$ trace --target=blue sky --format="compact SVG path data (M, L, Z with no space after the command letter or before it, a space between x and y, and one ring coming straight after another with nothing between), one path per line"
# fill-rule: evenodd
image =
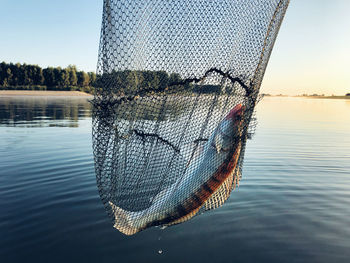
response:
M0 0L0 30L1 34L0 49L0 60L8 62L23 62L35 64L42 66L60 66L64 67L70 64L75 64L81 69L91 71L96 70L99 39L102 16L102 0L62 0L58 1L52 0Z
M291 2L271 56L262 87L262 92L276 94L281 93L290 95L306 93L344 94L350 90L350 0L291 0ZM63 0L59 1L41 0L0 0L0 61L36 64L44 67L49 66L59 66L64 67L70 64L75 64L80 69L88 71L95 71L96 67L102 12L102 0Z

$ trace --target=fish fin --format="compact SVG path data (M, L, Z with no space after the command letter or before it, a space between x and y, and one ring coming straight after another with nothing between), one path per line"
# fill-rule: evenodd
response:
M166 225L166 226L170 226L182 223L189 220L194 216L196 215L200 208L200 207L192 211L188 214L171 222L167 224Z
M223 183L212 195L209 199L207 199L203 206L205 209L206 210L216 209L217 208L223 205L230 195L232 186L233 177L231 176L227 178Z
M133 221L132 216L135 212L132 212L121 209L123 208L118 207L111 202L109 200L109 203L111 207L114 214L115 219L114 228L115 228L121 232L126 235L132 235L140 231L141 229L136 228L138 227L133 226L132 221Z
M234 191L236 187L239 187L239 183L241 178L241 175L239 169L237 169L236 175L234 179L233 185L233 189Z
M204 207L206 211L207 210L215 209L223 205L224 203L228 198L229 197L233 187L233 182L234 182L238 181L238 177L233 174L227 178L221 185L204 203L202 207ZM182 223L189 220L196 215L201 208L200 206L199 208L195 209L188 214L169 223L165 225L167 226L171 226L177 224Z
M233 174L229 176L213 194L206 200L202 206L206 210L216 209L217 208L223 205L226 200L228 199L233 188L233 184L235 181L235 183L239 181L238 173L238 169L236 169L237 171ZM189 220L196 215L201 208L200 206L199 208L195 209L188 214L165 225L167 226L171 226L177 224L182 223Z
M235 186L238 180L238 175L236 171L235 174L230 175L221 185L211 196L211 197L207 199L203 206L205 210L210 210L215 209L223 205L229 197L233 188L235 188Z
M215 191L205 202L202 207L205 209L203 210L208 210L215 209L223 205L229 197L231 193L232 190L239 184L239 180L241 177L239 168L237 167L236 166L240 156L241 150L241 142L238 143L234 156L234 160L231 165L234 165L232 172L229 175Z

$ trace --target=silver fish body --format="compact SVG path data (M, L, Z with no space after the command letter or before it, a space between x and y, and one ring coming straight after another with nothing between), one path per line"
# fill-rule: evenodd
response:
M241 104L235 106L219 125L204 146L203 152L199 155L197 159L190 162L183 175L174 184L160 192L154 199L151 206L144 210L136 212L127 211L109 202L114 213L115 219L114 227L126 235L131 235L136 233L151 226L162 225L172 225L186 221L194 216L203 205L212 195L235 170L240 155L241 145L242 119L244 108Z

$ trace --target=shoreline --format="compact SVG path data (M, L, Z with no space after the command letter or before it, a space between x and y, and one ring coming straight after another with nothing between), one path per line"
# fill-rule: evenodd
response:
M17 96L43 96L64 97L62 96L69 97L84 97L88 98L89 97L93 97L93 95L91 94L79 91L60 91L50 90L46 91L30 90L0 90L0 97Z
M323 99L350 99L350 96L304 96L302 97L308 98Z
M350 96L302 96L284 95L267 95L263 96L267 98L269 97L280 98L284 98L288 97L293 98L299 98L316 99L350 99Z

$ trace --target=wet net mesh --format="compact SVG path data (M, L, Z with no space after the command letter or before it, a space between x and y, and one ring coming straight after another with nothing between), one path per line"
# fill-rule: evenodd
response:
M103 18L97 72L96 91L93 102L93 145L97 183L101 199L113 221L116 228L125 234L132 234L151 226L181 223L202 212L218 207L224 203L240 179L246 141L255 131L254 109L259 97L259 90L268 60L277 34L288 4L289 0L227 0L219 1L197 0L172 1L154 0L104 0Z

